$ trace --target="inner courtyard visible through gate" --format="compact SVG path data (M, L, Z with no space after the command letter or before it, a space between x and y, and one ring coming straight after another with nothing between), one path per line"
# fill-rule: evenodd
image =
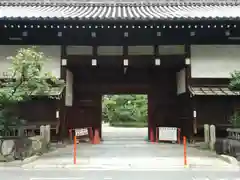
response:
M102 134L102 138L104 141L109 139L111 137L118 137L118 140L121 136L121 134L124 136L129 136L130 139L139 138L143 135L142 140L148 140L148 132L142 131L140 127L148 127L148 95L144 94L108 94L102 96L102 128L104 128ZM111 126L116 127L126 127L131 128L127 131L121 131L127 128L109 128L104 124L108 124L107 123ZM133 134L130 130L134 131ZM143 128L146 130L148 128ZM125 134L130 132L130 134ZM132 134L134 137L131 137Z

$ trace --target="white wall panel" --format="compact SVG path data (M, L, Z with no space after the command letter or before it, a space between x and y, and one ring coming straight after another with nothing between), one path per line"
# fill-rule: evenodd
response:
M73 100L73 73L71 71L67 70L66 73L66 90L65 101L65 105L68 106L72 106Z
M97 54L100 55L107 55L105 56L110 55L108 56L115 55L119 55L117 56L122 55L123 55L123 46L98 46L97 50Z
M182 69L178 72L176 73L176 77L177 83L176 81L177 85L177 94L181 94L185 92L186 92L186 71L184 67L183 69Z
M181 55L185 54L185 49L184 45L162 45L158 46L158 51L160 55Z
M191 48L191 76L194 78L230 78L230 73L231 73L235 70L239 70L240 68L240 45L192 45Z
M128 46L128 54L131 55L154 55L154 47L152 46Z
M68 46L66 47L67 55L92 55L93 53L93 47L91 46Z

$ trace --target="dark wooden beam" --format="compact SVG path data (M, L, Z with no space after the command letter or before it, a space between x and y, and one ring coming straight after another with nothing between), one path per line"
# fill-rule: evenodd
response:
M94 45L121 45L125 44L132 45L145 45L178 44L186 44L186 42L192 44L240 44L240 39L235 38L240 36L240 22L230 21L185 21L151 21L147 22L127 21L119 22L121 21L84 21L80 22L70 21L46 21L0 21L0 44L14 44L19 45L23 44L46 45ZM230 37L234 37L233 40L226 36L226 31L230 31ZM125 32L129 34L128 38L123 37ZM96 33L96 38L92 38L92 33ZM157 32L161 32L161 36L157 36ZM23 35L24 31L28 34Z

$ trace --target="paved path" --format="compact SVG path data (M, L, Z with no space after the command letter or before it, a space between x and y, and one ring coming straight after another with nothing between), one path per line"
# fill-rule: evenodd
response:
M129 180L133 179L140 180L144 180L148 179L155 180L169 180L173 179L182 180L240 180L240 172L226 172L222 171L217 173L216 172L202 171L201 172L197 171L176 171L172 172L164 171L116 171L97 171L65 170L38 170L40 171L34 170L28 170L10 169L12 170L7 170L1 171L0 169L1 179L22 180Z
M155 180L163 179L164 180L172 179L185 180L240 180L240 172L238 167L233 167L217 158L214 154L206 151L201 151L188 147L188 162L191 166L188 168L183 168L183 149L182 145L172 144L152 144L144 141L147 131L146 129L115 128L105 127L103 133L105 141L101 145L83 144L78 145L77 164L73 166L72 145L54 152L45 155L35 162L25 165L22 167L6 167L8 168L0 167L1 179L22 180L127 180L131 179L144 180L148 179Z
M137 170L148 171L169 171L184 170L183 161L183 146L176 144L160 144L145 142L144 139L147 133L147 128L136 129L128 128L119 128L103 127L103 134L104 142L98 145L86 144L79 144L77 147L77 165L73 165L73 146L71 145L56 152L50 153L44 156L40 159L32 163L22 166L26 169L53 169L60 168L90 170L116 170L133 171ZM217 158L215 154L205 151L201 151L194 148L188 147L187 151L189 168L193 170L214 170L222 171L223 169L226 171L239 170L239 167L234 167Z

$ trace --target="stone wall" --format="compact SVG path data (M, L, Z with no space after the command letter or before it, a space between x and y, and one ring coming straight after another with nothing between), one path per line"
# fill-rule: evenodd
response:
M6 137L0 137L0 161L22 160L28 157L35 155L39 155L47 151L49 147L50 139L50 126L48 125L46 126L41 126L40 132L41 130L41 132L39 136L25 137L26 136Z

